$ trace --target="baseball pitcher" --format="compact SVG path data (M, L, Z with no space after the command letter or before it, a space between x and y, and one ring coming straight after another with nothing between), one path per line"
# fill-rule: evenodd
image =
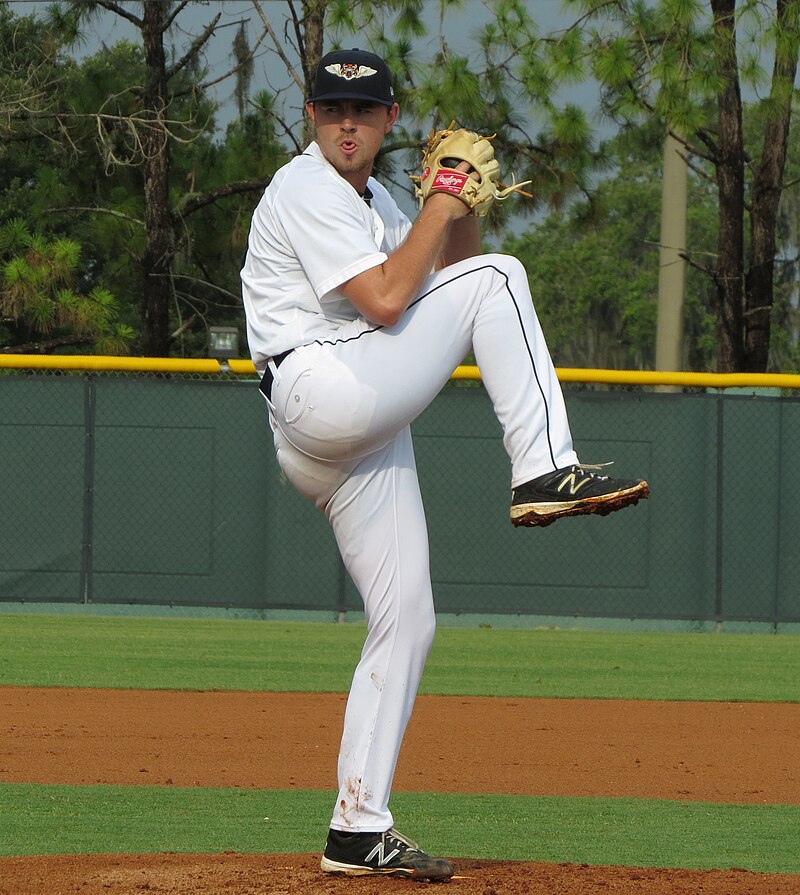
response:
M433 880L450 878L454 869L448 861L431 857L395 828L389 800L399 750L434 633L435 619L429 569L428 538L409 425L433 400L471 349L502 429L510 464L511 522L519 526L545 526L564 516L610 512L649 496L645 481L611 479L581 465L573 446L561 389L534 309L525 269L515 257L481 253L479 221L496 202L514 198L524 184L502 185L491 139L453 126L431 134L414 183L421 207L413 225L372 173L375 157L399 117L387 64L375 54L355 49L331 52L319 62L313 93L304 107L315 126L315 141L274 175L253 216L242 277L249 346L266 402L279 464L289 481L327 516L348 572L364 601L368 632L347 702L338 763L338 791L321 870L348 875L386 874Z

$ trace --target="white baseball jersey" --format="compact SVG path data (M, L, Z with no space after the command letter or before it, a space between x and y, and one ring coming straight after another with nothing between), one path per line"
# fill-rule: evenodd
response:
M248 325L248 340L255 368L262 374L268 358L332 333L343 324L359 316L352 304L337 291L340 285L360 273L383 262L401 243L412 225L382 185L371 177L367 185L372 195L369 206L323 156L316 142L276 173L254 213L242 275L243 297Z

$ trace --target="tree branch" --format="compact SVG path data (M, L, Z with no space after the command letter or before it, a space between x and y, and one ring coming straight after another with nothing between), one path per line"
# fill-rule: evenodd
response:
M192 326L197 318L198 314L192 314L175 330L169 336L170 339L175 339L181 335Z
M716 281L716 273L715 268L705 266L694 261L690 255L683 252L679 252L678 257L685 261L689 266L697 270L707 276L711 277L712 280Z
M97 5L110 11L125 19L134 25L139 31L143 26L143 21L113 0L96 0Z
M79 212L85 212L105 214L137 225L138 226L144 227L144 221L140 220L128 215L109 208L85 206L68 206L64 207L45 209L46 213Z
M166 21L162 29L162 33L166 32L171 26L177 17L189 4L189 0L182 0L176 7Z
M213 34L223 13L218 13L203 31L191 44L189 48L182 58L166 71L166 78L169 80L186 66L196 55Z
M671 136L686 149L689 154L703 159L708 162L713 164L714 160L713 156L703 151L693 143L690 143L686 136L668 127L668 133ZM688 164L688 159L684 158Z
M260 179L251 181L242 181L224 185L206 193L187 196L177 209L178 214L185 217L215 202L219 199L235 195L262 190L270 183L272 175Z
M258 49L264 41L264 33L256 41L253 47L247 55L237 64L226 72L208 81L204 81L197 86L204 91L237 73L245 66L253 60ZM178 97L186 95L191 92L191 87L181 91L172 93L171 97ZM242 22L225 24L221 27L229 27L236 24L242 24Z
M253 5L260 17L266 31L272 40L275 47L276 51L301 92L301 96L305 94L305 84L299 77L294 67L284 52L281 42L277 37L263 10L259 0L253 0Z

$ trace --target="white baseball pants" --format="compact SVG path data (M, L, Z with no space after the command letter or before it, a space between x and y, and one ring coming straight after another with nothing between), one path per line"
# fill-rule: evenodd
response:
M349 693L338 763L339 791L330 827L341 831L381 832L394 825L388 802L400 747L434 633L435 622L429 565L427 529L416 471L409 423L431 403L471 347L502 429L514 487L538 475L578 462L572 443L562 392L534 309L524 267L513 256L481 255L448 267L428 278L420 295L394 327L379 327L360 319L345 325L334 335L293 351L276 370L269 410L279 465L294 486L324 511L332 527L345 565L364 602L368 633Z

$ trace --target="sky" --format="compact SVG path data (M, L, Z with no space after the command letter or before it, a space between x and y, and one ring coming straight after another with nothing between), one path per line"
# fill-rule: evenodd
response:
M217 32L207 44L206 61L211 73L220 74L228 70L232 64L230 49L239 21L249 21L248 31L252 42L261 29L260 20L250 0L211 0L211 2L192 2L177 18L173 38L179 50L184 47L220 12L221 17ZM113 13L101 11L86 29L85 40L80 51L73 52L78 58L93 54L123 39L135 39L139 36L132 25ZM490 14L482 0L465 0L461 12L449 11L445 20L447 41L455 52L463 51L471 35L488 20ZM257 57L251 92L255 93L265 88L275 89L288 83L286 69L273 49L261 51ZM531 10L543 32L553 31L572 23L572 15L564 12L561 0L528 0ZM233 78L213 89L220 106L216 121L221 129L237 115L233 97ZM417 54L423 59L428 45L432 55L438 47L439 3L431 0L425 4L431 35L417 46ZM265 0L261 4L277 34L282 34L286 17L286 4L277 0ZM596 92L589 86L572 92L569 99L591 109L596 105ZM11 4L17 14L41 13L49 2L31 2L27 0L12 0ZM299 93L290 101L297 121L301 116ZM139 3L128 4L135 10Z

